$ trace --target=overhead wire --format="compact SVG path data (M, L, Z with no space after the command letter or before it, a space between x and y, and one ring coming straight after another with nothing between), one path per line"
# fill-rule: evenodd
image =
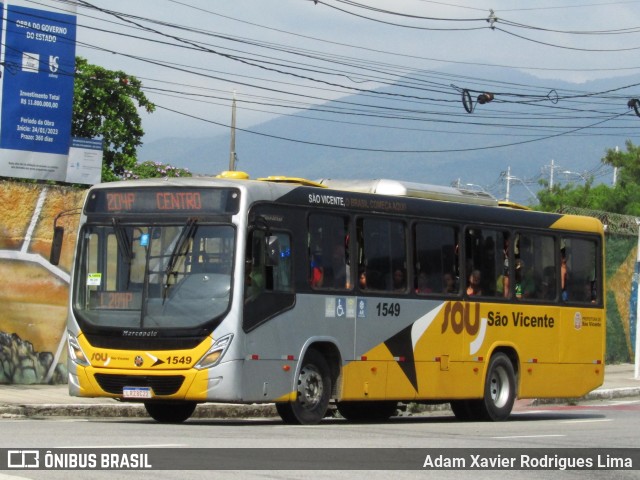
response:
M351 88L351 87L343 85L337 84L332 84L335 86L342 88ZM422 97L422 99L435 100L432 98ZM408 96L410 95L406 96L410 98L415 97L419 98L421 97L413 96ZM383 80L376 78L376 79L374 80L379 82ZM318 79L312 79L307 77L306 79L316 80ZM441 101L439 98L438 101Z
M406 114L409 110L413 114L423 114L426 112L420 111L416 111L414 108L412 112L410 109L391 109L391 108L388 110L393 111L405 111ZM530 125L526 125L522 124L524 125L509 125L510 127L515 128L525 128L523 127L531 128L531 126ZM470 122L466 121L468 122L453 122L456 123L474 124L476 122ZM439 115L443 114L439 112L431 112L431 114ZM381 107L377 106L369 106L367 107L379 109ZM580 130L588 127L575 127L579 130ZM261 87L256 87L256 85L249 85L253 88L259 88ZM487 126L482 123L478 123L477 126L478 125ZM566 126L565 129L564 133L559 133L562 134L568 133L570 132L566 132ZM431 100L433 99L426 98L424 99L421 100ZM176 68L175 66L171 66L167 68ZM157 32L163 35L166 35L162 32ZM342 85L338 85L338 87L342 88L343 86ZM291 94L291 92L286 92L287 94ZM178 39L179 38L174 36L173 38L174 38ZM504 125L495 125L498 126L506 126ZM199 44L196 48L200 48ZM450 112L447 116L451 116ZM223 80L225 81L229 81L228 78L227 80ZM462 113L460 116L464 116ZM436 120L430 120L433 121L438 121ZM572 132L570 133L576 133L574 132L576 131ZM444 87L444 84L441 85ZM416 100L420 100L418 99L413 99ZM87 3L89 2L85 2L83 3ZM195 72L191 72L189 73L193 73ZM606 119L603 121L607 121ZM548 125L544 127L548 127ZM156 63L160 64L159 62ZM451 102L454 103L456 102ZM384 117L387 118L389 117Z

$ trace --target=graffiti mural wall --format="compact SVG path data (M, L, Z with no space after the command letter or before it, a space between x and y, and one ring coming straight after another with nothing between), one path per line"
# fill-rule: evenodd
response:
M0 279L2 283L0 290L0 383L32 384L39 383L66 383L66 345L65 330L69 276L77 227L78 216L65 216L58 222L65 227L65 243L59 267L55 267L49 264L48 260L53 230L53 222L58 213L81 205L85 191L69 188L0 181Z

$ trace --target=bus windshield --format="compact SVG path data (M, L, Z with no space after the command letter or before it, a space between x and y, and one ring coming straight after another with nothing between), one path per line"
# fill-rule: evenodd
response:
M81 233L73 302L74 310L80 322L87 322L95 327L148 329L195 328L221 317L229 307L235 234L235 230L231 225L201 224L194 217L183 222L151 226L112 220L110 224L87 224Z

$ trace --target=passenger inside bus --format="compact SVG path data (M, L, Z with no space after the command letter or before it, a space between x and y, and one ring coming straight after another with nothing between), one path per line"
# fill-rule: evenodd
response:
M406 279L405 274L403 269L398 268L393 271L393 291L400 292L405 291L406 287Z
M510 240L508 234L504 232L503 257L503 273L498 277L502 284L499 291L503 297L508 298L510 294L509 263L509 256ZM495 286L498 292L498 285Z
M248 259L245 264L245 301L249 301L259 296L265 287L264 277L257 267L253 266L252 261Z
M443 292L451 294L459 292L458 291L456 279L453 273L448 272L443 275Z
M426 272L423 271L418 274L417 279L416 293L420 294L431 293L432 291L428 284L428 277Z
M343 288L348 287L348 266L346 260L346 252L344 243L336 243L333 247L331 262L331 269L333 280L333 287L342 289Z
M360 289L365 290L366 290L367 286L367 281L366 270L362 269L359 274L358 281Z
M561 290L561 295L562 301L568 301L569 297L567 287L568 286L569 270L567 264L566 248L561 249L561 276L560 280Z
M468 285L466 291L467 295L472 296L482 295L481 284L481 275L479 270L473 270L469 277Z
M311 270L311 274L310 283L313 288L321 288L323 284L323 268L313 262L312 261Z

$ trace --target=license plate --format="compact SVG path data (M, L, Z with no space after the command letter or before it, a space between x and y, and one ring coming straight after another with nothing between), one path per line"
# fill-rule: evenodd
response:
M153 395L150 387L123 387L123 398L152 398Z

